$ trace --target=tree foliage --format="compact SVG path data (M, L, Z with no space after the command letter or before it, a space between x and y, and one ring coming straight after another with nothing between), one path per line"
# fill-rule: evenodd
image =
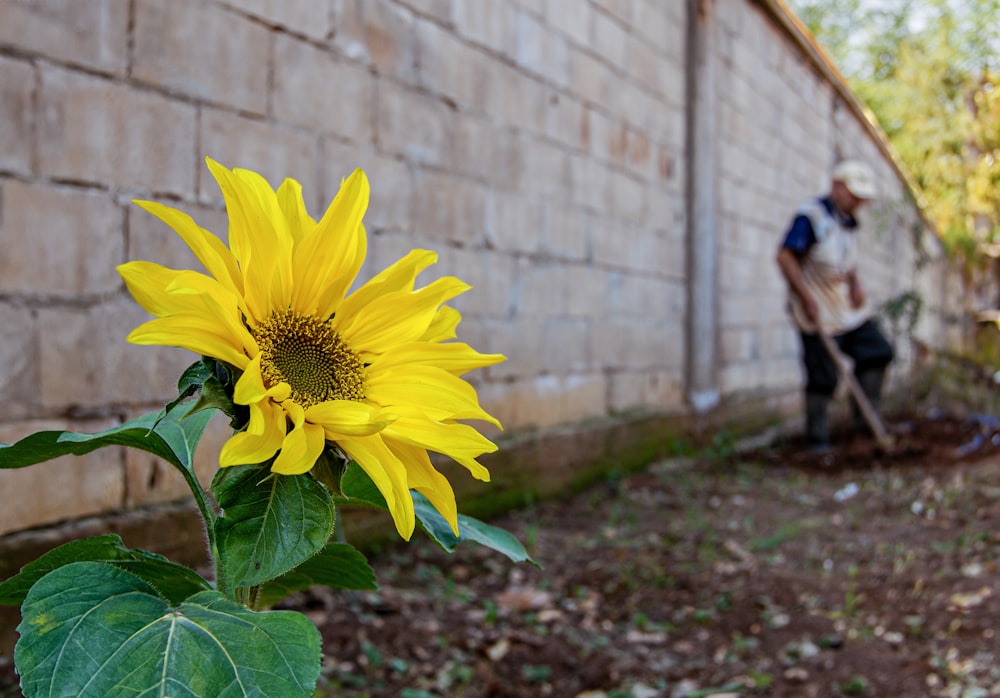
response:
M790 5L824 46L845 75L853 91L871 109L921 191L928 213L949 248L972 276L981 266L984 252L995 250L1000 231L1000 109L1000 0L791 0Z

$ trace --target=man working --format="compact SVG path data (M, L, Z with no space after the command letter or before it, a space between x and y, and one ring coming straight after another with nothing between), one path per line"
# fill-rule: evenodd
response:
M810 449L820 454L830 451L828 407L838 383L838 368L817 334L817 327L832 336L842 352L852 358L858 383L874 408L878 409L886 367L894 357L892 348L876 324L857 276L856 210L877 194L874 174L866 163L847 159L833 169L830 194L803 202L794 218L775 259L789 286L789 310L801 337L805 375L806 438Z

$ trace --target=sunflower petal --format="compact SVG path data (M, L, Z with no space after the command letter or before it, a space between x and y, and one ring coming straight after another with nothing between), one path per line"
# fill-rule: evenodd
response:
M293 258L293 269L296 282L291 301L293 309L302 314L328 317L336 310L360 269L366 253L366 238L361 220L368 206L370 192L368 180L363 171L356 170L343 184L321 220L295 247Z
M270 315L276 266L279 262L279 252L278 235L270 208L263 204L258 180L227 168L208 158L208 165L223 194L229 219L229 246L239 263L243 278L246 304L253 322L261 322Z
M438 306L450 298L463 292L470 287L454 277L444 277L417 291L409 293L392 293L374 299L364 310L353 317L337 319L337 331L362 358L369 360L393 346L418 340L426 331L436 314Z
M456 309L449 306L442 306L438 310L427 330L419 339L428 342L442 342L453 339L457 336L457 327L462 318L461 313Z
M415 516L407 479L406 466L386 445L379 434L368 437L339 439L338 444L369 476L384 498L400 536L406 540L411 538L415 525Z
M390 348L373 361L368 371L369 377L377 372L415 364L433 365L443 369L454 375L459 376L471 370L497 364L505 361L507 357L501 354L481 354L466 343L435 343L424 341L417 341Z
M247 430L237 433L224 444L220 452L219 461L221 467L238 465L263 463L270 459L281 447L285 438L286 422L284 411L268 399L259 403L250 405L251 418Z
M336 440L342 436L354 437L371 435L380 431L393 422L396 418L394 414L379 409L369 404L350 400L332 400L311 406L305 413L306 421L321 425L324 429L328 439Z
M236 259L227 247L217 236L201 227L187 214L157 202L138 200L134 203L159 219L175 231L181 238L208 272L227 288L239 293L243 291L242 279Z
M314 229L317 223L308 213L302 195L301 184L294 179L286 178L276 191L278 203L288 224L288 229L294 243L297 244L303 237Z
M396 439L402 442L446 455L456 460L460 458L474 458L486 453L491 453L497 451L497 446L471 426L457 422L449 423L436 422L427 418L419 410L406 407L399 407L394 409L401 414L399 418L380 433L387 439Z
M455 537L459 536L457 505L454 492L447 478L435 469L431 462L426 450L394 441L386 441L388 448L406 465L409 486L425 496L449 524Z
M417 274L436 262L438 257L435 252L422 249L414 249L391 265L377 274L346 298L337 312L341 322L349 322L375 299L386 294L412 291Z
M154 319L140 325L132 330L126 338L129 343L140 345L172 346L186 349L195 353L223 361L241 369L247 364L248 358L241 347L229 336L220 335L218 323L210 318L199 316L176 316Z
M261 356L259 355L247 362L242 374L235 385L233 399L235 403L243 405L252 405L270 398L279 401L285 400L290 396L291 388L287 383L281 382L269 388L265 385L261 370Z
M423 365L410 365L403 371L392 371L376 372L370 369L366 385L369 399L389 409L402 405L415 407L432 420L443 421L458 419L473 419L487 421L501 428L501 423L480 407L475 389L464 380L440 368Z
M309 471L314 465L322 452L325 445L325 438L323 428L317 425L305 422L293 428L285 438L280 451L271 468L272 472L287 475L297 475Z

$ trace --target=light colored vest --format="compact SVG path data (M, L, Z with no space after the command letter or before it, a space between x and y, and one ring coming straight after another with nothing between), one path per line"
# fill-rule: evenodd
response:
M838 220L827 211L821 200L813 199L802 204L797 213L809 218L815 234L816 242L801 260L802 273L805 284L812 292L820 308L820 322L824 331L833 335L838 335L858 327L871 315L867 302L858 308L853 308L850 299L850 287L847 280L849 272L856 270L858 258L857 242L855 233L841 225ZM814 326L806 319L797 296L791 292L789 299L789 308L796 325L803 332L811 333L816 331Z

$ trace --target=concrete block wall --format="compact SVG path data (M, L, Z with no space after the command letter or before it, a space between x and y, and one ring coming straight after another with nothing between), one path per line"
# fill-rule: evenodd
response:
M129 203L147 197L175 205L224 238L226 223L221 197L202 159L255 169L276 185L286 175L301 181L308 207L318 215L353 168L364 167L371 182L368 276L418 245L439 251L440 263L426 276L456 274L475 288L456 302L464 317L459 336L482 350L507 353L509 361L473 375L484 404L512 434L537 433L616 415L688 412L686 338L689 302L689 9L700 3L675 0L228 0L6 0L0 4L0 395L0 443L42 428L94 431L157 408L173 394L176 377L195 358L180 350L128 346L123 337L144 318L113 269L129 259L148 259L179 268L197 266L175 234ZM836 92L756 0L718 0L716 10L719 124L717 382L723 396L757 393L792 394L798 388L797 348L782 308L783 288L772 263L775 244L797 199L820 188L837 149L881 162L885 155L847 109L838 117ZM0 509L0 534L175 500L186 492L176 476L149 457L109 449L39 468L0 472L0 486L19 506ZM876 238L873 271L890 262L900 269L875 283L880 297L913 269L904 252ZM215 424L198 453L199 470L208 478L225 429Z
M371 240L367 275L418 245L439 251L437 274L456 274L476 287L456 304L464 314L461 337L486 351L506 352L510 361L474 376L485 404L511 431L567 424L621 410L682 405L684 262L684 4L660 2L319 0L275 3L258 0L97 0L85 3L13 2L0 4L0 206L0 239L7 251L0 260L0 317L6 330L0 341L0 441L9 442L40 427L91 431L154 409L172 394L178 374L194 357L178 350L129 346L123 338L144 316L124 290L113 267L128 259L150 259L175 267L197 267L177 236L129 203L132 198L154 198L177 206L223 237L227 228L220 196L202 161L206 154L230 166L255 168L276 184L286 175L300 180L310 210L319 214L352 168L365 168L374 189L366 223ZM71 518L142 506L184 495L179 479L147 457L108 449L83 459L66 459L45 469L0 472L3 491L17 491L24 507L0 511L0 534ZM212 451L224 435L220 426L203 445L202 468L210 475ZM60 498L41 485L61 472Z

